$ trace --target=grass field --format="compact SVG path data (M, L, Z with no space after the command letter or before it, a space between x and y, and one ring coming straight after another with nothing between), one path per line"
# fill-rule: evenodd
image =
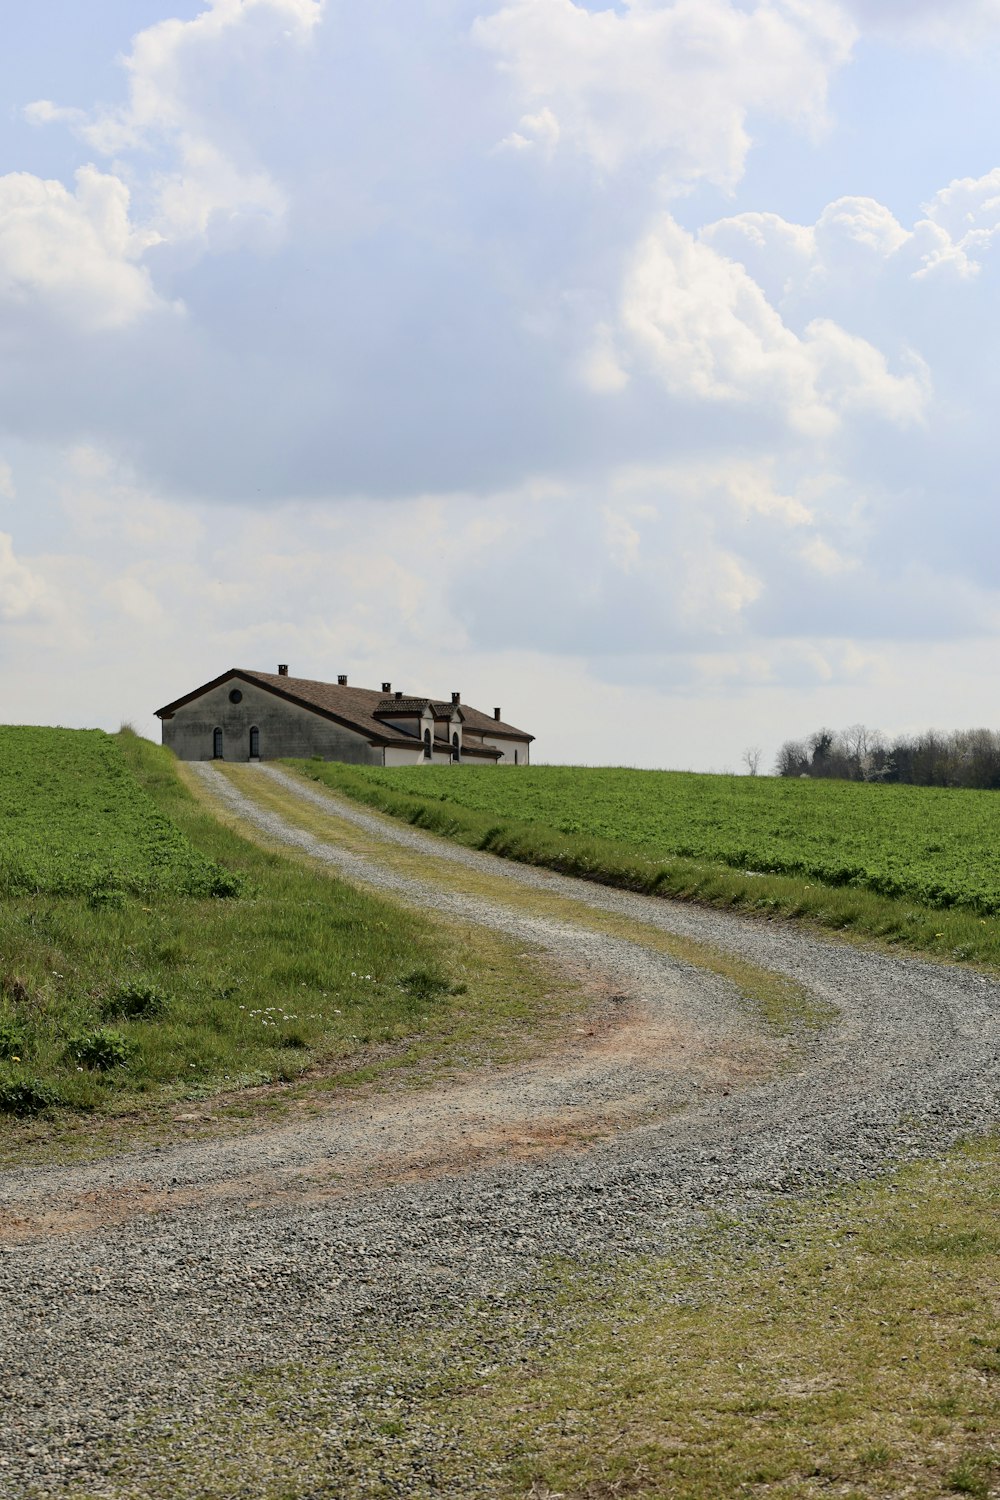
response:
M887 940L956 960L1000 964L1000 797L991 792L609 769L532 767L492 774L493 768L422 767L385 770L318 762L290 763L304 774L359 801L470 846L626 888L772 914L806 917L831 927Z
M249 843L219 823L183 786L172 755L128 733L116 738L85 732L32 730L7 733L1 854L10 880L0 911L0 1115L30 1117L57 1107L119 1115L161 1101L231 1097L237 1110L244 1091L309 1076L317 1088L370 1066L402 1065L424 1053L471 1053L545 1011L554 986L533 960L515 958L500 940L431 921ZM220 887L236 895L205 894Z
M0 892L6 895L22 892L87 895L95 901L111 900L124 893L141 894L170 891L203 895L235 895L239 883L193 847L138 786L114 738L102 732L0 725Z

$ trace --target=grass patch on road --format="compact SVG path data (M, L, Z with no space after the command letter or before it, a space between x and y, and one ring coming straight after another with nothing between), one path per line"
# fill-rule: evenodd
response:
M1000 1483L1000 1316L996 1292L1000 1274L1000 1148L995 1138L907 1168L885 1182L845 1190L822 1202L793 1203L750 1225L717 1224L673 1257L605 1269L556 1265L547 1277L472 1308L440 1299L410 1320L411 1333L339 1349L328 1361L271 1369L221 1386L214 1402L200 1413L157 1413L121 1443L99 1494L107 1500L304 1500L323 1493L344 1500L452 1495L468 1500L613 1500L730 1500L736 1496L780 1495L782 1500L989 1497ZM68 1484L73 1500L98 1493Z
M926 955L944 961L1000 968L1000 920L987 900L983 911L959 905L923 904L918 895L887 896L851 883L824 883L819 876L773 873L668 851L657 855L621 840L564 831L543 821L529 822L515 815L517 803L512 789L527 775L574 768L529 768L501 772L515 811L498 813L461 805L444 778L490 776L492 772L457 768L421 768L418 776L427 778L425 792L393 772L320 761L288 761L287 766L340 793L388 815L469 847L619 888L741 911L754 916L795 918L859 939ZM767 789L768 778L679 777L694 781L748 783ZM979 797L1000 817L1000 804L991 793L955 793L956 798ZM874 787L860 790L890 799L893 789ZM826 783L810 782L810 794L825 796ZM794 795L796 784L781 783L786 800ZM917 797L934 789L904 788ZM991 829L989 849L997 842Z
M717 947L568 897L554 891L520 885L500 872L490 874L382 839L338 815L335 801L323 809L254 769L228 765L224 770L229 780L256 804L306 832L375 861L399 873L459 893L527 913L572 924L659 951L696 970L707 971L724 980L753 1008L757 1019L777 1035L790 1036L818 1030L833 1020L835 1009L812 998L802 986L786 976L770 971Z
M168 889L117 892L114 902L93 900L92 893L42 891L11 896L0 905L0 1098L5 1135L0 1159L23 1159L30 1150L89 1148L95 1136L88 1117L122 1117L215 1099L233 1115L259 1107L271 1088L284 1100L297 1080L311 1091L365 1082L392 1066L462 1064L529 1045L533 1027L578 1000L568 985L497 937L428 918L263 849L224 826L183 785L171 753L126 733L116 747L138 795L147 797L171 835L205 866L233 872L242 893L231 900Z

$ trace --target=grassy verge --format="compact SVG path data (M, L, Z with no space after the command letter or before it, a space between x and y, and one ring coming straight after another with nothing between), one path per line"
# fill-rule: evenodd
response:
M337 814L334 802L324 810L242 766L227 766L224 773L243 793L290 824L389 867L409 877L538 916L549 917L660 951L695 969L703 970L727 981L770 1030L784 1036L817 1029L832 1020L834 1010L813 1000L800 984L721 949L612 912L606 912L552 891L524 887L497 875L487 874L373 837Z
M573 1003L568 986L497 937L424 917L255 846L218 822L186 789L168 752L128 734L119 743L136 778L199 854L238 875L244 894L233 900L168 891L120 896L112 905L81 895L36 894L12 897L0 906L0 1095L7 1103L4 1152L21 1153L33 1142L43 1145L55 1136L68 1148L76 1128L71 1114L122 1117L158 1105L226 1097L234 1113L268 1086L305 1081L311 1089L362 1082L378 1072L436 1057L442 1065L509 1053L552 1013Z
M595 1500L729 1500L739 1495L805 1500L996 1495L999 1476L1000 1322L995 1295L1000 1269L1000 1149L994 1139L906 1169L885 1183L854 1188L824 1202L788 1205L761 1225L718 1225L674 1257L612 1268L556 1266L533 1286L480 1306L440 1308L419 1333L344 1348L330 1362L268 1370L221 1386L213 1403L196 1415L156 1415L122 1442L103 1496L116 1500L214 1500L251 1493L259 1500L303 1500L319 1494L362 1500L392 1495Z
M334 762L287 762L287 766L333 790L391 816L474 849L627 890L738 910L751 915L800 919L863 941L872 940L949 962L966 962L993 968L1000 967L1000 919L964 909L921 906L916 900L883 896L850 886L830 886L803 877L749 872L693 858L652 859L621 843L563 832L539 823L520 822L378 783L373 774Z

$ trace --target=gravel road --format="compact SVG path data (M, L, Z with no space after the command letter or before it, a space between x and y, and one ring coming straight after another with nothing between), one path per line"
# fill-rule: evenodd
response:
M333 1355L372 1328L394 1328L478 1296L508 1294L556 1253L587 1260L663 1250L712 1210L750 1217L779 1195L875 1174L902 1159L940 1150L1000 1119L1000 986L978 974L820 941L795 929L602 888L468 851L387 822L338 799L335 811L372 835L725 949L794 979L837 1014L822 1034L800 1038L792 1069L727 983L651 949L415 879L305 834L258 806L211 767L199 773L227 807L275 836L403 899L510 933L591 975L597 1000L592 1036L571 1037L559 1058L453 1083L392 1104L376 1098L254 1135L150 1149L82 1167L13 1169L0 1184L0 1285L5 1307L2 1385L9 1415L0 1428L0 1493L7 1497L62 1495L83 1482L98 1490L107 1465L102 1446L148 1409L197 1410L220 1376L254 1366ZM333 799L268 766L256 773L328 808ZM87 1219L86 1203L118 1203L121 1213Z

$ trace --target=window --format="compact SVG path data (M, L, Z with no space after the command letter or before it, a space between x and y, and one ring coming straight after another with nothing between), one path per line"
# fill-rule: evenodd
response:
M424 729L423 737L425 758L429 760L432 759L432 739L431 730L429 727Z
M516 766L519 762L518 751L515 747L514 754L514 763Z
M251 759L259 758L260 754L260 735L259 728L255 726L250 728L249 745L249 754Z
M213 758L218 759L223 758L223 732L221 728L217 727L213 733Z
M243 694L239 689L235 688L229 692L229 701L234 704L239 704L242 700Z
M453 761L458 762L460 759L460 752L459 737L457 732L454 732L452 738Z

